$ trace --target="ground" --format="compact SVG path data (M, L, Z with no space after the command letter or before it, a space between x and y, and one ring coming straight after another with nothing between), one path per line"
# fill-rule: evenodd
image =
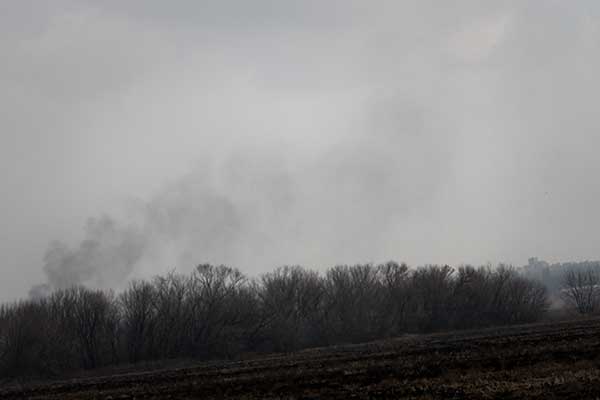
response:
M600 318L576 321L428 335L410 336L364 344L313 349L286 355L277 355L242 361L205 363L187 367L74 379L54 382L0 387L0 399L165 399L232 398L246 399L391 398L432 399L436 398L511 399L600 399Z

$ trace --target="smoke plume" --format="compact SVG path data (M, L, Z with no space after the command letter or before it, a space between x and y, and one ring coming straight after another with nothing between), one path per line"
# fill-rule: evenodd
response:
M124 219L105 216L88 220L80 245L72 248L58 241L50 245L44 258L44 271L47 277L46 286L36 286L32 291L33 296L43 288L55 289L81 284L93 287L118 288L131 276L145 276L174 268L186 271L201 262L232 265L250 273L260 273L285 264L301 264L324 267L341 262L371 261L365 255L377 260L386 258L384 246L390 242L386 239L397 222L431 199L448 169L447 143L434 137L432 127L427 124L424 109L403 99L391 98L382 103L381 99L371 105L372 111L358 129L310 160L286 160L286 148L278 154L247 145L234 147L226 158L204 161L186 175L164 186L148 200L135 202Z

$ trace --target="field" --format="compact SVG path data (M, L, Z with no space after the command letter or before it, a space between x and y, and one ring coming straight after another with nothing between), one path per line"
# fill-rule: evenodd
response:
M296 398L300 399L333 398L403 398L426 399L436 398L569 399L600 398L600 319L585 320L441 334L409 336L365 344L313 349L286 355L275 355L241 361L203 363L193 366L74 379L56 382L6 386L0 389L0 399L180 399L203 398Z

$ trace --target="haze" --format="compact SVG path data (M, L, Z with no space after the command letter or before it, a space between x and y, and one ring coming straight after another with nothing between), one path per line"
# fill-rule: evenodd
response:
M51 1L0 1L0 240L0 301L26 296L31 286L46 283L55 288L78 283L119 289L128 278L149 276L176 268L185 273L198 263L230 264L253 276L287 263L322 269L340 263L377 262L393 259L415 265L430 263L525 263L530 255L551 261L600 259L597 231L600 221L598 92L600 88L600 4L596 1L337 1Z

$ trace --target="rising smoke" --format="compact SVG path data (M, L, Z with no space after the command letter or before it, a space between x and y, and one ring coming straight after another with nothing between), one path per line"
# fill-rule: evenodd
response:
M152 274L174 268L185 271L202 262L231 265L253 273L265 272L283 264L303 264L315 267L326 267L339 262L369 261L365 256L386 258L382 246L397 222L428 201L437 189L449 165L448 144L434 135L434 128L427 123L427 111L400 98L379 99L371 103L372 111L357 129L316 157L304 162L290 162L283 148L279 154L260 150L262 145L234 147L227 158L202 162L190 173L166 185L147 201L137 202L126 218L105 216L88 220L80 245L72 248L58 241L50 245L44 258L44 271L48 281L31 289L31 296L38 296L44 291L76 285L104 288L119 288L132 276Z
M397 260L418 263L520 263L535 254L549 260L599 258L593 230L600 220L596 205L600 202L596 97L599 90L599 10L597 2L509 2L493 5L467 1L440 6L439 2L349 1L337 2L276 3L259 1L243 7L219 2L148 3L145 8L123 1L75 7L15 5L16 13L0 13L3 50L3 130L10 138L2 148L4 192L2 253L15 270L34 264L49 235L37 226L56 231L64 219L94 215L77 241L50 246L44 259L45 283L32 292L75 284L116 288L129 278L152 275L176 268L184 272L201 262L229 264L253 275L286 263L321 269L339 263ZM142 197L121 216L100 196L130 195ZM41 21L28 19L37 12ZM180 176L166 185L165 179Z
M32 287L30 291L30 297L40 297L54 289L62 289L77 285L108 288L128 277L144 252L147 239L137 228L122 226L107 215L97 219L93 218L88 220L84 230L84 237L77 248L72 248L59 241L53 242L46 251L44 258L44 271L47 278L47 283Z

